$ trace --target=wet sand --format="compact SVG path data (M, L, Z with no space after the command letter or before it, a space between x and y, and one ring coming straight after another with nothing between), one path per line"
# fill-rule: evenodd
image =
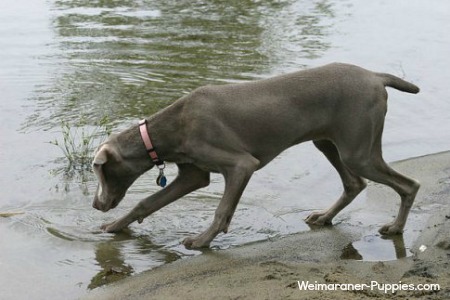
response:
M346 299L350 298L365 299L379 298L430 299L450 299L450 151L399 162L392 164L395 169L419 180L422 186L413 208L415 216L423 212L427 216L416 230L417 237L405 256L405 249L397 249L396 239L392 240L396 249L398 259L387 261L369 261L359 260L357 250L347 247L359 239L367 229L367 224L356 226L343 222L332 227L317 228L310 231L247 245L227 250L205 250L202 255L184 259L94 290L85 299L286 299ZM375 280L380 284L426 284L437 283L441 286L439 291L407 290L385 293L377 288L355 291L335 290L321 291L299 290L299 282L334 284L337 283L368 284ZM386 197L392 197L392 191L377 184L369 183L367 195L382 203Z

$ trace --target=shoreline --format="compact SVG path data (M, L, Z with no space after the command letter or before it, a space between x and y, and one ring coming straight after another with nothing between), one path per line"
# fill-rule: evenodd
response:
M357 226L343 222L331 227L320 228L225 250L204 250L201 255L180 260L91 291L84 299L179 299L189 297L197 299L347 299L352 296L361 299L369 299L375 297L386 299L401 297L405 298L450 299L450 207L448 198L450 194L450 151L400 161L390 164L397 170L419 180L421 184L421 189L413 206L414 214L424 216L417 226L410 230L415 231L415 238L409 249L397 249L395 238L393 242L398 259L386 261L369 261L354 259L343 259L343 250L366 234L368 224ZM320 291L314 290L300 290L298 285L302 282L313 284L370 284L373 280L381 284L400 284L417 286L421 284L440 284L440 291L406 290L385 293L377 289ZM377 184L370 183L367 189L368 197L373 200L382 202L384 198L392 196L392 191Z

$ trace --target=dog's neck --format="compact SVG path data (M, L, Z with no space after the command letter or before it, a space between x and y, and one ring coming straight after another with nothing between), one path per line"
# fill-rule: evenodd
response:
M147 127L148 133L158 156L162 161L176 162L180 159L179 156L182 136L182 129L183 127L180 123L180 117L181 109L180 105L171 105L147 119Z
M150 136L148 132L147 123L147 121L148 120L144 119L139 122L139 129L141 137L142 140L150 157L154 163L155 164L159 166L160 165L164 165L164 161L159 157L157 152L152 143Z
M150 138L159 158L164 161L177 163L184 161L181 147L184 136L183 129L184 125L180 124L182 107L179 105L174 104L147 118L147 130ZM116 145L124 159L138 160L143 172L151 168L154 164L152 160L149 156L141 136L138 123L114 136L110 138L110 142Z

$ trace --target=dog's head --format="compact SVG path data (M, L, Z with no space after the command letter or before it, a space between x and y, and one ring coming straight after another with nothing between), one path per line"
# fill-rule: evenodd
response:
M138 177L153 166L146 156L143 162L142 155L136 155L132 148L132 145L128 144L122 146L118 141L117 137L110 137L107 141L99 146L94 154L93 165L93 169L99 181L96 193L94 197L93 207L104 212L116 207L124 197L128 189ZM137 151L139 153L143 151Z

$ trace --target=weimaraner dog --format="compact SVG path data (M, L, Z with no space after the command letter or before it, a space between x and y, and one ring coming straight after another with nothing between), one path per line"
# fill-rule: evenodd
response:
M419 93L418 87L390 74L372 72L353 65L335 63L320 67L261 80L242 83L200 87L139 124L109 137L97 150L93 162L93 168L99 180L99 184L92 207L105 212L117 206L124 196L127 190L138 177L156 165L163 172L163 161L176 163L180 172L171 184L143 200L125 216L111 223L102 225L102 229L107 232L118 232L135 221L140 222L154 212L185 195L209 184L210 172L222 173L225 179L225 191L216 211L212 224L203 233L184 239L183 244L188 248L208 247L213 239L221 232L226 233L240 198L253 173L263 167L284 150L294 145L311 140L337 170L343 183L344 190L338 201L325 211L311 213L305 220L310 225L329 225L335 215L348 205L366 186L364 178L390 186L401 196L401 203L398 215L394 221L383 226L378 232L388 235L402 233L411 207L420 186L418 182L394 171L387 165L382 156L382 135L387 105L387 86L409 93Z

